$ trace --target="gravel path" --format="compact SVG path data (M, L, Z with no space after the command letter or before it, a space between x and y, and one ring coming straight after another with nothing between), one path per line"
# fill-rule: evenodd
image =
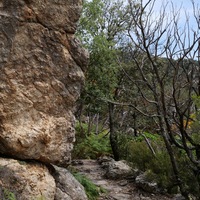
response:
M75 163L80 163L73 166L81 173L88 177L93 183L106 189L107 193L106 194L102 194L99 198L99 200L175 200L178 198L174 198L157 194L153 194L147 193L143 191L136 187L133 181L123 180L113 180L107 179L104 177L105 171L99 164L96 160L79 160Z

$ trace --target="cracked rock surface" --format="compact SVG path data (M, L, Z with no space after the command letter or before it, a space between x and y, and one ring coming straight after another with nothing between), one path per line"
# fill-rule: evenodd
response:
M33 159L45 163L52 163L61 166L67 166L71 158L71 152L74 140L74 119L73 110L74 104L79 96L80 90L84 80L84 72L87 62L88 55L86 51L80 47L80 44L74 36L76 28L76 23L80 16L81 6L81 0L14 0L2 0L0 3L0 108L0 150L1 154L17 159Z
M69 165L71 158L71 152L75 138L75 134L74 125L75 121L73 111L75 102L79 96L81 88L84 82L84 73L87 65L88 55L74 35L76 28L76 23L80 16L82 0L0 0L0 157L0 199L5 199L9 198L20 200L40 199L53 200L73 200L75 195L76 200L86 200L87 197L83 188L64 167Z
M5 195L11 193L13 194L15 198L11 198L14 199L18 200L39 199L43 199L45 196L45 199L49 200L53 200L56 192L56 186L54 178L50 174L48 168L43 165L35 162L31 162L27 163L23 161L20 161L12 159L5 159L1 158L0 163L1 167L0 168L0 175L1 179L0 184L1 185L0 190L0 199L7 199Z

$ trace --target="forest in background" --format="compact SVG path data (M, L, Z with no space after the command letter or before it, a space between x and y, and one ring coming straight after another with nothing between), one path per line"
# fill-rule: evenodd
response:
M106 0L95 0L89 1L85 0L82 15L79 24L77 35L90 53L90 60L86 76L85 86L82 92L81 97L77 103L76 116L78 120L76 127L77 131L77 140L73 154L73 158L96 158L102 155L112 155L116 160L125 159L134 167L147 172L149 180L155 180L163 190L169 193L181 193L186 199L199 198L200 194L200 59L200 50L199 35L200 23L199 19L200 13L199 8L191 1L193 5L193 16L196 20L196 30L190 26L189 20L186 20L184 26L180 23L180 10L171 5L171 11L167 12L166 5L163 4L159 13L155 18L154 8L155 0L150 0L144 5L140 1Z

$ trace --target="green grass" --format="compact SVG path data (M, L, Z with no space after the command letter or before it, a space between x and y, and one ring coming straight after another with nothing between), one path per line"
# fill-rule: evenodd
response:
M106 192L105 189L102 188L97 186L90 180L85 176L77 172L73 172L74 177L79 181L81 185L83 185L84 188L87 196L89 200L95 200L99 197L101 193L105 193Z

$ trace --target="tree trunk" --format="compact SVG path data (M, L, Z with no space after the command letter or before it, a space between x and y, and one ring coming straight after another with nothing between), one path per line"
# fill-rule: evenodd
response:
M175 178L176 181L178 186L179 186L181 194L185 197L186 200L189 200L189 196L188 193L185 188L183 181L181 179L177 163L171 144L168 137L167 132L164 127L165 127L164 123L162 118L159 118L159 120L161 131L162 136L168 153L170 158L171 163Z
M108 104L109 108L109 120L110 136L110 142L113 153L114 158L117 162L119 159L119 151L117 141L117 134L114 129L114 104L112 103L110 103Z
M88 126L87 135L89 136L91 133L92 121L91 117L91 113L89 112L88 116L89 114L88 118L89 116Z
M99 133L99 113L97 113L96 118L96 123L95 134L98 135Z

